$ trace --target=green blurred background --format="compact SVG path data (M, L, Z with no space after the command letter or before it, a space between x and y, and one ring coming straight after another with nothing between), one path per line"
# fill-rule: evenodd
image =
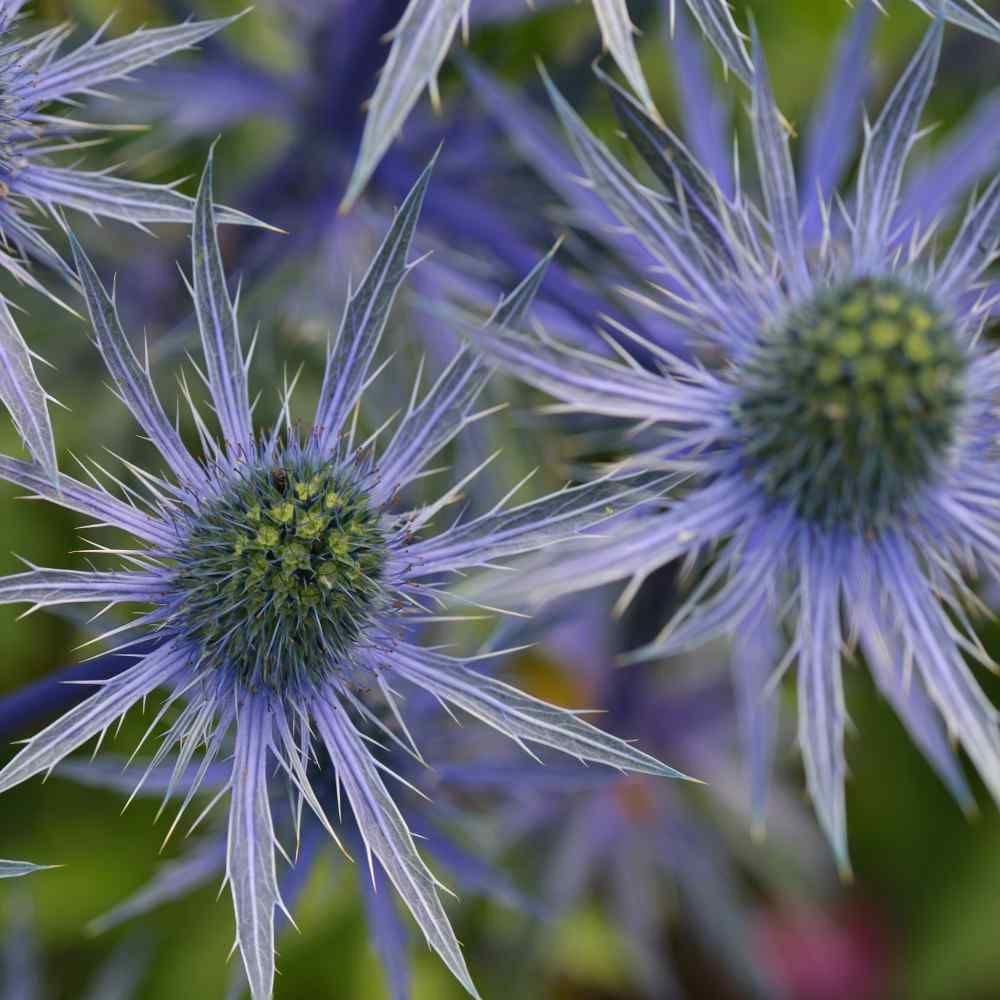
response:
M1000 816L980 788L981 815L967 818L956 807L860 669L848 676L848 702L857 733L850 741L848 802L855 881L818 904L836 942L841 934L889 976L872 978L872 995L938 1000L1000 996ZM0 886L0 898L28 895L34 906L49 998L80 997L83 984L119 940L137 932L153 945L141 996L150 1000L223 997L228 974L226 959L233 936L230 900L209 888L163 908L137 927L94 939L82 932L86 923L141 885L163 860L157 850L166 824L154 824L155 805L139 799L121 816L121 797L54 779L17 788L0 801L0 856L58 862L66 867ZM623 1000L636 996L627 950L599 905L547 928L496 904L473 901L450 907L484 996L510 996L510 968L532 965L516 979L518 997ZM278 998L377 998L385 995L380 971L370 949L352 875L332 851L314 873L297 918L301 933L287 932L280 941ZM69 411L54 413L64 467L72 467L72 454L92 454L130 438L131 428L114 398L100 387L81 323L30 295L17 294L28 313L22 324L31 343L56 365L46 383ZM837 33L850 11L843 0L764 0L752 4L771 64L776 94L790 122L803 122L819 91ZM554 65L594 39L590 7L581 5L537 14L474 34L471 46L482 60L512 80L533 80L535 53ZM80 566L78 519L45 504L15 500L16 490L0 487L0 570L11 573L20 567L12 552L43 565ZM40 613L18 622L18 608L0 609L1 686L5 692L78 658L82 631L60 618ZM1000 80L998 52L950 30L931 118L943 123L934 142L958 121L977 95ZM29 8L35 18L93 28L117 9L112 33L169 20L156 0L38 0ZM224 199L261 171L283 140L280 129L249 124L223 137L216 182ZM908 3L896 2L880 31L877 64L882 95L919 40L927 20ZM282 14L264 0L232 29L232 39L259 60L287 67L295 57L283 38ZM129 175L157 181L197 173L206 149L196 142L177 150L157 147L155 127ZM656 16L648 18L640 52L657 103L671 119L675 102ZM463 995L438 961L415 941L419 1000L442 1000ZM205 0L194 7L203 17L237 13L244 0ZM595 90L589 118L603 129L611 129L608 105ZM455 72L445 70L445 108L464 98ZM7 418L0 420L0 449L21 454ZM183 233L160 231L165 251L184 253ZM1000 629L987 628L987 646L1000 655ZM130 721L118 749L127 748L139 724ZM106 148L86 154L89 165L105 163ZM785 762L796 788L803 787L795 762ZM280 330L264 328L272 348ZM526 934L537 947L523 949ZM1000 684L990 690L1000 704Z

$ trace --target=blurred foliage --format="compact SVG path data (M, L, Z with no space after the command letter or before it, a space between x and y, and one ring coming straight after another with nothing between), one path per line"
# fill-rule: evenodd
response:
M849 709L859 735L849 741L849 816L856 881L841 888L844 899L863 900L888 940L892 996L921 1000L1000 996L1000 951L995 944L1000 915L1000 816L980 789L981 817L963 817L859 669L849 683ZM154 825L155 805L139 800L120 816L121 797L55 779L19 787L0 802L0 856L63 863L65 868L33 876L28 884L36 906L49 997L71 1000L121 934L93 940L84 933L85 924L143 883L163 858L156 852L166 824ZM540 932L532 918L489 903L451 907L484 997L626 1000L633 996L628 950L600 907L589 907L544 930L542 947L530 946ZM368 944L357 893L344 861L331 850L312 878L297 917L301 932L282 936L277 998L372 998L384 995L381 975ZM69 409L54 414L64 467L71 469L74 455L91 455L104 462L103 446L131 448L133 430L120 406L101 386L94 355L79 320L34 296L7 289L29 311L22 324L34 347L55 364L46 384ZM144 923L156 946L141 994L144 1000L222 997L229 972L224 961L233 937L230 903L209 887L155 913ZM823 80L832 44L850 11L843 0L764 0L753 4L780 102L791 123L804 122ZM588 12L571 8L548 11L480 31L471 41L476 55L509 78L536 88L535 56L541 52L549 66L586 65L597 50ZM80 567L78 519L49 505L15 499L16 489L0 488L0 572L15 572L20 564L11 552L37 563ZM19 609L0 607L0 654L5 692L78 658L87 632L56 616L37 614L18 622ZM950 30L932 116L949 128L996 77L996 51ZM34 0L33 14L54 22L68 18L91 30L119 7L111 32L170 21L168 5L157 0ZM220 197L229 197L272 158L282 136L248 125L223 136L216 173ZM293 58L283 38L280 5L263 1L230 31L234 42L268 64L287 68ZM878 65L881 91L896 75L927 22L911 4L895 2L879 34ZM199 142L171 150L145 138L132 174L152 181L197 174L206 151ZM648 3L640 52L654 96L668 118L674 113L673 88L654 5ZM419 940L415 940L418 1000L445 1000L463 993ZM202 0L194 6L203 17L237 13L245 0ZM113 258L119 229L88 230L95 252ZM611 131L607 100L595 90L589 119ZM184 233L160 230L164 253L185 253ZM450 69L443 78L447 103L462 100L461 79ZM0 449L20 454L5 417L0 423ZM119 142L85 154L90 165L122 149ZM142 721L129 719L117 747L129 747ZM275 341L277 331L264 328L264 350L286 357ZM557 696L558 678L539 676L537 686ZM711 970L694 969L691 982L712 983ZM991 651L1000 656L1000 629L988 633ZM149 317L149 332L155 342L157 317ZM746 101L734 85L734 101Z

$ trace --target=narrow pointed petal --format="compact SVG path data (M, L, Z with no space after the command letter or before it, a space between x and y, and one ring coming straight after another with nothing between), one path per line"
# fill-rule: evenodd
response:
M0 859L0 879L21 877L32 873L38 871L51 869L56 866L35 864L29 862Z
M994 90L977 102L949 136L918 166L905 178L897 220L920 221L927 224L953 210L957 202L978 183L995 175L1000 164L1000 92ZM909 235L913 225L906 225L901 240Z
M810 288L810 281L803 242L796 181L789 145L788 132L775 102L759 37L755 28L753 34L754 68L752 92L752 109L753 135L759 174L774 242L793 293L803 294Z
M687 212L701 242L711 247L725 267L732 259L725 244L731 230L720 220L727 216L724 198L716 181L707 173L679 139L644 112L639 105L612 82L605 78L617 116L633 146L660 181L675 211Z
M127 758L112 754L102 754L95 758L83 760L75 759L69 760L60 765L55 773L89 787L114 790L127 795L132 794L142 779L138 794L150 797L178 797L186 795L193 789L214 795L227 785L231 776L231 767L226 763L211 764L203 774L200 768L177 775L174 763L149 767L136 763L130 766Z
M667 477L655 474L643 474L619 479L604 479L579 486L569 487L540 499L512 508L488 513L412 546L408 552L414 562L412 572L418 576L488 564L494 560L540 549L585 533L589 529L643 501L655 498L671 482Z
M170 545L177 541L176 534L168 525L106 493L60 474L54 483L40 466L0 455L0 478L33 491L39 496L68 509L74 510L125 530L152 544Z
M879 689L903 722L908 732L961 806L967 811L974 809L974 800L940 717L927 693L922 679L916 673L908 677L898 655L898 642L889 630L878 627L870 611L852 606L852 615L859 624L861 648Z
M802 552L800 572L800 609L798 627L798 660L799 738L805 766L808 788L822 827L832 847L839 867L849 872L844 784L846 769L843 745L846 716L842 684L840 650L842 639L838 617L839 584L832 574L830 545L819 545L820 554L810 551Z
M544 552L517 563L517 575L507 573L483 580L472 592L493 603L520 608L537 608L554 599L616 581L645 577L658 568L728 534L744 522L747 510L755 499L752 489L729 479L691 494L667 512L634 519L619 527L612 538L601 538L563 546L557 559Z
M90 261L71 233L70 241L76 269L82 286L96 343L117 390L142 429L155 445L172 470L182 480L192 484L205 482L205 473L188 451L176 429L166 415L154 388L150 371L138 359L122 328L114 299L106 291Z
M864 147L859 172L854 238L856 251L865 262L874 263L885 249L890 225L897 207L905 164L916 138L919 125L937 71L942 41L942 22L938 18L927 32L916 54L897 84L871 130Z
M269 799L267 765L271 741L270 708L265 698L250 696L244 702L237 722L227 848L227 877L235 909L237 939L254 1000L271 1000L275 970L275 910L280 903L275 864L274 831Z
M41 607L72 603L152 602L162 595L165 585L164 578L158 574L141 572L94 572L51 569L39 569L0 578L0 603L30 603Z
M382 456L380 466L383 488L389 492L409 481L474 419L472 408L491 376L491 370L475 355L464 349L458 352L430 390L417 405L411 405ZM519 324L528 312L554 253L554 248L532 270L515 289L499 303L490 320L496 328Z
M17 177L17 195L36 200L51 212L62 205L90 215L116 219L130 224L167 223L190 224L194 219L196 200L168 186L133 181L108 174L56 167L40 163L30 163ZM266 224L238 210L217 206L216 213L218 223L246 225L268 228Z
M723 299L715 277L705 268L701 243L685 218L673 210L665 200L646 189L610 152L604 143L597 139L554 85L546 73L543 79L551 100L580 162L597 192L617 216L656 258L664 264L689 295L724 316L733 304Z
M190 48L236 21L231 17L152 29L140 29L128 35L108 41L100 41L99 34L66 55L49 63L38 73L31 86L31 99L36 103L64 99L74 94L91 92L102 84L127 77L136 70L176 52Z
M821 220L820 202L829 200L843 176L856 145L859 122L864 100L872 82L869 57L878 11L875 3L865 0L858 4L850 24L839 45L834 68L827 83L817 111L812 117L804 145L800 196L807 235L812 238L819 237Z
M213 159L210 153L199 185L192 241L192 263L194 299L212 399L230 455L244 454L251 445L253 434L244 360L239 340L239 331L233 303L228 290L219 246L214 204L212 198L212 175Z
M349 208L365 188L376 167L401 129L409 113L423 92L435 79L462 17L469 9L470 0L411 0L393 32L392 46L370 103L357 159L340 210Z
M341 705L335 702L317 702L314 706L314 722L333 762L339 780L346 794L367 849L377 857L389 878L413 915L431 947L437 952L455 977L473 997L478 997L459 945L438 894L438 883L417 852L411 833L383 782L372 756Z
M775 754L778 729L778 705L776 692L770 689L771 677L782 656L782 638L768 610L761 601L736 630L731 657L731 670L750 789L751 818L755 828L764 829Z
M122 941L113 951L109 959L102 964L86 991L81 996L81 1000L131 1000L138 995L139 987L151 964L153 945L152 941L143 937L141 932Z
M719 54L727 68L746 84L750 85L754 64L746 48L745 41L733 17L728 0L687 0L688 8L704 34ZM669 0L672 5L677 0Z
M894 537L882 540L878 578L907 655L913 656L929 695L944 719L951 737L960 740L995 799L1000 801L1000 716L982 691L956 643L951 622L939 604L911 548Z
M685 16L679 16L676 20L673 36L668 42L684 126L684 133L688 138L692 151L727 195L732 195L734 187L732 172L732 153L728 102L717 86L709 70L706 49L694 39L690 22Z
M47 405L47 396L36 375L31 353L12 316L5 299L0 295L0 399L7 408L27 448L44 472L51 478L58 475L54 438Z
M379 344L395 297L408 271L407 257L435 161L435 156L424 170L410 191L394 218L389 230L362 281L348 302L337 337L328 356L315 421L321 435L321 449L330 446L359 398Z
M372 945L379 959L384 972L391 1000L410 1000L412 975L410 952L407 929L400 917L391 886L379 862L368 869L359 865L357 873ZM356 837L357 844L351 846L360 858L364 856L364 845L360 837Z
M397 649L394 658L395 670L415 685L460 708L517 742L529 741L548 746L587 762L600 763L626 771L672 778L687 778L682 773L635 748L625 741L583 721L574 713L548 704L491 677L468 670L460 661L403 645Z
M637 31L631 21L626 0L592 0L595 13L600 29L603 42L635 93L646 107L655 113L655 106L644 77L636 49L634 36Z
M91 697L66 713L31 739L0 772L0 792L5 791L40 773L48 772L70 753L112 725L133 706L162 685L168 684L189 668L189 655L168 642L132 667L108 681Z
M429 461L472 422L472 409L491 376L490 368L470 349L466 347L457 353L424 397L407 411L380 462L381 492L388 496L420 474Z
M935 280L935 287L942 294L952 293L958 288L971 286L987 268L991 259L1000 253L1000 175L997 175L980 197L970 205L948 253L942 262Z
M442 306L438 310L456 331L467 338L502 370L583 411L625 418L658 420L684 426L696 425L715 418L719 408L718 397L695 382L673 381L644 370L633 369L605 357L573 348L564 342L483 326L458 309ZM715 385L710 376L705 375L704 385Z

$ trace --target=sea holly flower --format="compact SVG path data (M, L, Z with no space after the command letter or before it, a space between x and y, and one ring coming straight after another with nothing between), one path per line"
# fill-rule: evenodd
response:
M477 418L476 401L490 371L465 351L422 396L418 387L384 448L373 438L355 442L356 412L367 384L378 375L373 359L394 297L409 268L406 259L431 168L427 168L403 204L368 271L352 296L331 348L312 430L302 435L290 415L290 389L282 399L282 420L266 434L254 432L247 367L218 247L209 160L199 190L194 220L191 292L201 336L204 378L221 432L217 440L191 404L204 455L197 461L160 405L147 364L139 361L120 326L114 304L75 241L74 254L98 348L120 396L171 471L165 477L132 466L139 485L129 488L130 503L64 475L54 485L31 464L3 457L0 469L5 478L135 536L143 547L126 554L126 567L112 571L31 570L0 581L0 600L44 607L67 603L146 604L140 624L154 630L160 644L33 738L0 773L0 791L46 771L160 688L168 693L149 730L170 720L151 765L176 752L176 776L195 770L182 812L212 765L232 749L226 871L236 916L237 940L255 999L270 996L274 973L275 910L281 905L270 789L272 768L278 766L295 790L298 811L308 805L330 834L336 835L307 770L316 753L327 754L372 863L377 859L433 947L470 993L476 992L438 893L439 884L424 863L380 772L386 769L362 735L363 725L408 746L395 686L408 684L462 709L520 742L539 742L586 760L668 777L679 773L567 711L546 705L440 651L419 648L410 629L439 617L449 575L548 546L646 501L663 477L597 482L431 531L465 486L457 482L436 501L413 510L398 510L397 498L446 444ZM519 321L544 271L544 260L498 308L493 323ZM405 735L380 723L368 695L381 699Z
M0 5L0 243L0 266L19 281L45 294L45 288L30 272L30 262L40 262L72 281L72 271L36 222L47 218L64 227L63 212L68 209L139 225L158 222L191 222L194 201L170 186L136 182L114 176L106 170L86 170L79 166L59 166L53 154L74 149L106 130L101 126L59 114L60 105L69 105L173 53L193 47L231 23L232 18L190 23L158 29L141 29L123 37L105 40L103 29L77 48L64 50L71 26L63 25L24 37L19 19L25 0L4 0ZM32 456L54 476L56 461L46 395L34 371L33 358L4 301L0 301L0 399L8 408ZM251 223L250 217L225 208L221 214L225 222Z
M811 797L838 859L847 868L843 737L847 721L841 676L845 650L860 650L877 683L962 804L971 801L946 735L959 740L994 795L1000 799L1000 736L996 715L964 657L987 662L965 607L976 600L966 574L979 565L1000 570L1000 522L996 517L997 354L982 335L999 301L987 273L1000 251L1000 179L996 176L970 203L947 250L937 252L930 238L939 222L902 196L904 171L934 79L944 26L937 19L865 137L855 189L833 193L851 153L838 95L857 102L870 10L861 10L822 116L809 136L810 168L800 185L793 169L789 135L774 102L757 43L751 115L763 203L755 202L736 177L731 197L674 134L661 127L621 90L611 89L625 129L661 186L656 192L637 181L591 133L552 86L551 97L594 188L658 262L657 291L643 296L690 336L691 362L646 342L659 370L641 369L517 332L470 332L495 361L576 410L642 422L642 445L627 465L682 472L688 478L667 506L518 578L517 589L496 585L490 599L545 601L563 593L622 579L630 581L625 600L654 568L677 559L703 566L701 578L663 634L635 657L691 649L716 636L729 636L761 800L772 746L770 707L777 681L794 663L798 679L799 735ZM948 176L934 204L946 210L955 191ZM996 134L981 121L983 145Z
M363 190L424 90L429 88L433 101L437 105L436 77L460 24L467 25L470 14L482 0L410 0L392 33L392 44L370 104L356 164L341 207L347 209ZM638 58L634 42L635 28L630 19L627 0L592 0L603 42L630 84L652 114L656 113ZM739 77L748 80L751 67L743 39L726 0L686 0L688 8L730 69ZM674 15L675 0L671 0L671 19Z

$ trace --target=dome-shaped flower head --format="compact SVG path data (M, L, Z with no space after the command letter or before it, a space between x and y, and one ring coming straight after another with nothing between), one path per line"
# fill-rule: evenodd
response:
M30 273L31 262L40 262L72 281L73 272L36 223L39 215L64 227L63 210L69 209L142 226L149 223L192 221L194 201L171 186L136 182L111 175L107 170L90 170L53 163L54 154L82 146L106 129L59 113L60 105L70 105L171 54L192 47L227 26L234 18L189 23L157 29L142 29L117 39L103 40L103 29L80 46L64 52L64 44L73 27L66 24L28 36L20 30L19 17L25 0L0 0L0 266L21 282L45 294L46 288ZM32 354L16 326L5 301L0 296L0 394L33 457L54 473L56 458L44 392L34 372ZM253 222L242 213L226 209L219 214L225 222Z
M203 373L222 436L215 439L195 411L204 457L197 461L161 408L148 366L138 359L119 325L113 301L76 243L73 247L98 348L120 396L170 468L167 477L132 467L140 485L127 489L132 503L62 475L54 484L29 463L0 458L0 475L45 497L135 535L142 545L119 572L34 569L0 581L0 601L38 604L140 602L150 608L138 621L157 632L158 646L28 742L0 774L0 791L46 771L160 687L169 692L150 729L170 720L152 764L176 751L177 777L194 768L186 805L213 763L233 751L226 869L236 915L237 938L255 999L269 997L274 975L274 911L280 904L269 788L274 764L332 834L333 829L307 773L316 742L330 760L371 859L376 857L434 948L471 994L475 991L438 894L438 884L419 856L409 831L379 772L385 769L357 728L366 723L404 744L406 731L395 690L406 682L469 712L518 741L537 741L590 761L674 777L678 773L577 718L466 667L461 661L414 645L412 627L438 619L449 574L548 545L627 508L627 497L645 497L650 477L588 485L430 532L465 485L457 482L437 501L414 510L399 509L399 495L471 420L488 372L478 360L463 352L424 394L417 388L384 449L373 438L354 441L364 387L375 377L374 358L394 295L410 267L405 260L430 172L429 166L404 202L374 260L352 297L329 355L314 424L306 435L292 421L286 392L279 425L267 433L254 433L244 357L217 241L209 162L202 180L195 213L191 290L201 336ZM528 304L545 262L499 308L494 323L516 319ZM400 730L380 724L368 699L379 697Z
M964 609L973 597L965 574L979 562L1000 569L996 396L1000 366L996 351L982 336L999 298L986 276L1000 249L1000 177L971 201L946 250L933 243L937 220L899 216L901 183L938 65L943 23L937 19L865 137L854 190L833 195L831 187L849 159L850 128L835 100L821 119L831 130L811 137L814 169L797 183L786 125L775 105L757 43L751 112L762 205L738 183L731 198L676 137L655 123L621 91L613 91L620 118L663 189L653 192L628 173L552 87L552 97L594 188L658 260L657 291L643 298L688 333L698 360L684 361L648 343L660 370L641 369L512 332L485 333L477 339L503 366L577 410L642 421L644 447L631 460L636 467L680 471L686 478L670 504L536 571L491 599L529 595L536 601L614 580L630 580L626 598L653 569L678 558L704 567L695 589L649 652L685 651L721 634L730 637L761 797L772 743L768 705L780 676L794 663L798 680L799 737L812 799L841 865L847 867L843 740L846 718L841 676L844 650L857 649L936 767L964 801L968 796L940 723L962 744L995 796L1000 797L1000 735L996 716L964 657L986 660ZM864 46L848 45L837 81L845 85L863 74ZM817 239L807 241L806 210L818 198ZM986 128L965 140L978 152L997 136Z

